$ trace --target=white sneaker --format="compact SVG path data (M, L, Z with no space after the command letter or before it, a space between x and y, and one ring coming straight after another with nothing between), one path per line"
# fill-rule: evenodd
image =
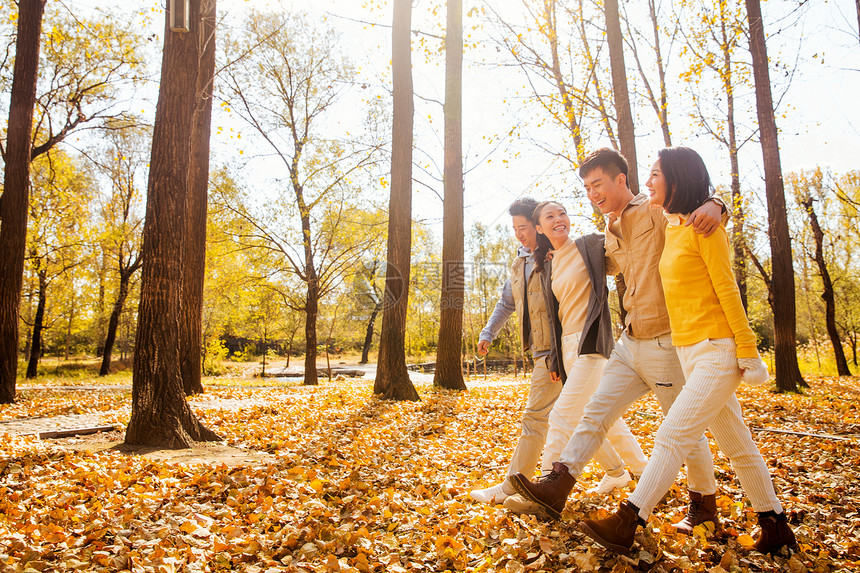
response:
M617 488L625 488L632 479L626 468L621 476L613 477L606 473L601 480L598 485L588 490L587 493L607 494Z
M504 485L507 480L485 489L472 490L470 493L470 497L476 501L491 504L502 504L510 496L504 490Z

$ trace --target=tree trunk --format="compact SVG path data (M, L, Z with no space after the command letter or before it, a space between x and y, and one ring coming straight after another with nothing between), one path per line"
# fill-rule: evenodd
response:
M372 345L375 321L382 307L381 303L377 303L374 307L367 325L365 338L362 349L362 356L359 364L367 364L369 361L369 352Z
M317 360L317 321L319 301L319 289L318 280L311 260L307 276L307 291L305 328L306 340L306 346L304 372L304 385L318 385Z
M736 134L734 91L732 69L731 51L724 13L725 5L720 4L723 60L723 87L726 94L728 143L731 171L732 229L733 268L743 307L746 311L748 305L747 294L746 261L744 246L744 213L739 171L738 148Z
M665 146L672 147L671 134L668 119L668 100L665 73L665 69L661 51L659 25L654 0L649 0L649 14L651 19L654 36L654 48L658 73L660 93L660 108L658 113Z
M750 44L754 73L757 108L765 176L765 183L768 208L768 223L772 262L773 308L775 339L775 367L777 392L796 392L799 385L805 385L798 365L796 351L796 317L793 263L779 151L778 134L774 115L760 0L745 0L749 24Z
M110 373L110 369L112 357L112 352L115 342L121 314L128 294L131 274L135 271L129 272L126 270L120 272L120 280L118 294L109 319L107 334L105 340L101 368L100 366L99 376L105 376Z
M815 258L823 284L823 291L821 296L825 303L825 321L827 332L834 350L837 369L839 376L851 376L836 324L836 318L835 299L833 285L824 257L823 250L824 235L813 207L813 200L811 196L801 203L806 210L810 220L816 247Z
M629 163L628 186L634 194L638 194L639 190L638 183L637 162L633 120L631 111L626 68L624 61L623 46L623 40L620 23L618 0L605 0L604 5L606 24L607 40L609 49L614 101L618 120L618 132L620 144L620 150Z
M38 301L33 325L28 365L26 372L26 379L33 379L37 377L38 364L42 354L42 335L44 320L44 316L46 304L47 284L46 270L42 269L38 271Z
M444 164L443 180L444 184L441 312L436 364L433 382L435 387L457 390L466 390L462 373L461 341L463 325L464 289L464 250L462 132L462 67L463 51L462 28L462 0L448 0L445 48L446 56Z
M410 272L412 184L413 92L411 69L411 0L394 0L393 7L392 47L393 91L393 120L392 163L387 248L386 283L383 302L384 307L374 393L385 399L402 400L419 400L418 394L409 378L405 356L405 336Z
M19 328L18 322L23 276L29 194L29 172L31 149L31 132L38 74L40 39L45 0L19 0L18 25L13 76L9 106L9 119L7 124L4 184L0 207L0 403L11 403L15 400L18 357Z
M186 396L204 392L202 377L202 305L205 271L206 232L209 166L209 148L215 57L215 36L216 0L200 0L200 30L196 39L200 56L200 68L197 75L196 89L197 97L190 134L191 148L187 201L186 242L182 298L181 368L183 385Z
M186 402L180 367L180 328L186 229L186 206L189 178L191 125L197 100L195 90L198 68L197 39L200 27L200 0L191 0L191 29L189 33L171 32L168 26L169 12L165 11L165 39L160 87L153 136L143 242L143 265L141 281L141 295L133 365L132 411L125 438L125 444L172 448L188 448L194 441L215 441L221 438L198 421Z

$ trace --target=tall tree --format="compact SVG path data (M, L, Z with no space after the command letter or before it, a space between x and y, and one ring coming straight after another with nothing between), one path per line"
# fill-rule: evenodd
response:
M95 184L90 174L80 162L58 149L31 162L31 187L28 225L27 262L37 281L37 304L32 326L32 333L26 378L31 379L37 376L38 363L42 353L45 332L56 319L45 315L48 310L48 292L50 287L53 299L56 283L73 282L70 272L82 262L86 243L89 237L89 206Z
M821 297L825 304L825 327L832 345L838 373L841 377L851 375L847 362L838 329L836 318L836 304L834 286L824 252L825 233L820 224L818 214L815 209L815 202L824 200L824 174L821 169L817 169L812 172L802 172L798 174L789 174L788 179L789 186L794 192L799 204L807 214L814 243L814 253L812 257L817 265L822 284Z
M200 0L200 32L197 38L200 61L195 87L196 99L190 136L191 151L187 198L186 243L182 300L180 362L184 392L189 395L203 392L202 377L202 326L203 296L206 256L207 203L209 179L209 149L215 62L216 0Z
M223 91L233 110L253 129L280 164L286 176L275 181L283 190L259 212L241 205L226 206L246 221L249 230L242 239L275 256L269 262L281 268L272 271L297 277L304 285L304 295L298 298L290 287L288 305L305 314L305 385L317 385L317 323L321 298L340 280L341 272L362 252L357 243L346 249L339 249L338 226L331 224L349 219L358 187L351 182L376 160L376 147L356 141L341 141L325 137L325 122L334 112L345 87L351 82L352 67L338 51L335 30L313 25L304 15L253 12L246 21L244 37L228 39L226 53L235 62L225 69Z
M444 119L444 164L443 243L441 312L434 386L457 390L466 390L462 372L462 344L465 270L464 265L463 179L462 142L462 75L463 45L462 0L448 0L445 46L446 60Z
M697 0L684 0L679 4L690 11L685 24L679 28L684 40L684 53L692 56L690 64L680 77L689 88L695 105L694 119L704 131L725 147L729 155L731 182L733 268L744 308L747 308L747 275L744 227L744 201L742 197L739 164L739 150L753 137L753 133L738 138L738 130L736 92L751 82L749 63L738 59L738 46L746 34L743 7L720 0L706 4ZM709 73L716 82L701 81ZM719 103L724 100L725 108Z
M609 50L614 102L618 125L618 135L620 143L620 150L627 160L630 166L628 177L628 186L634 194L639 193L635 136L627 79L627 72L624 60L624 44L621 30L618 0L604 0L604 10L606 22L606 31Z
M213 441L221 438L200 423L186 402L180 366L180 322L182 314L182 288L187 232L187 200L192 149L195 143L191 137L195 109L198 105L198 74L210 75L199 70L203 60L200 56L198 39L201 32L201 0L190 0L189 33L171 31L169 10L165 11L165 34L160 87L154 127L143 241L143 264L141 282L141 296L133 366L132 411L125 438L125 444L180 448L189 447L193 441Z
M0 199L0 403L11 403L15 400L19 339L18 320L23 274L29 195L29 174L31 151L31 133L36 95L41 31L45 0L20 0L13 81L11 89L5 155L5 167L3 193Z
M104 376L110 373L113 351L121 318L131 287L133 277L142 264L141 244L141 229L143 222L141 215L142 199L138 181L144 174L149 158L143 146L150 144L150 130L144 127L120 124L107 131L108 149L97 152L106 158L99 164L102 171L109 179L111 184L110 194L104 198L100 222L103 232L101 243L105 259L111 262L117 274L118 283L103 342L102 359L99 375ZM104 279L102 278L100 298L104 296Z
M778 139L778 132L775 120L760 0L745 0L747 11L760 136L765 174L765 187L768 211L768 231L771 250L772 272L773 318L774 322L776 386L779 392L796 392L799 385L806 385L798 365L796 350L796 316L795 289L791 239L789 232Z
M418 394L407 374L405 351L406 312L408 307L411 245L412 163L413 116L414 110L411 68L411 0L394 0L392 34L393 106L393 122L390 199L389 204L388 243L383 317L374 393L385 399L402 400L419 400Z

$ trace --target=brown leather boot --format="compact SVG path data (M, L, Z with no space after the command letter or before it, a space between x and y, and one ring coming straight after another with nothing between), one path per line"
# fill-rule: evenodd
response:
M695 526L709 521L714 522L715 530L719 525L719 520L715 494L707 495L702 495L701 493L690 491L690 503L688 506L686 516L680 521L672 525L678 532L691 535Z
M625 501L620 504L618 511L606 518L599 520L588 519L580 522L579 527L585 534L604 547L619 553L626 554L631 548L634 542L634 535L638 525L645 525L645 521L638 514L638 508L631 503Z
M545 509L547 514L553 519L560 519L569 494L576 482L575 478L570 474L566 465L560 462L554 462L551 472L538 478L534 481L530 481L521 473L512 476L513 487L525 498L538 504Z
M772 511L767 512L760 512L758 515L758 521L761 531L758 539L755 543L755 547L758 552L772 554L777 553L783 547L795 548L797 544L795 536L787 521L785 513L776 514Z

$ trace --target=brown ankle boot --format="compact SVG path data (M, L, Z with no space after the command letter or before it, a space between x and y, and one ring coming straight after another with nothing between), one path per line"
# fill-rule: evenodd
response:
M530 481L521 473L512 476L513 486L522 496L540 505L552 519L560 519L569 494L576 482L575 478L568 472L567 466L560 462L554 462L552 470L549 474L541 476L534 481Z
M678 532L691 535L695 526L709 521L714 523L716 529L719 525L719 520L715 494L707 495L702 495L701 493L690 491L690 503L685 517L673 526Z
M760 512L758 515L758 521L761 531L758 539L755 543L755 549L762 553L775 554L783 547L795 548L797 544L795 536L787 522L785 513L776 514L772 511L767 512Z
M638 525L645 525L645 521L638 514L638 507L624 500L620 505L619 510L611 516L601 520L592 520L588 519L580 522L579 527L585 534L604 547L622 554L627 553L633 545L635 532Z

